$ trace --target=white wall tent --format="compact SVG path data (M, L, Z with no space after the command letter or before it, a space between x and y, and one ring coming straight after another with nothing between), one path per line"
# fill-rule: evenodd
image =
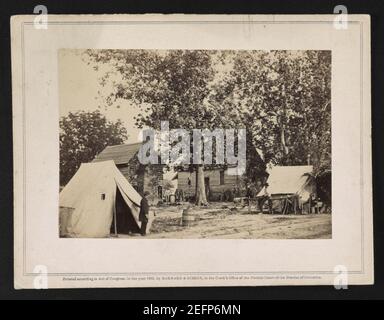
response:
M60 212L67 212L68 216L65 220L65 226L62 226L61 234L70 237L106 237L116 230L119 233L138 232L140 227L139 216L141 197L116 167L112 160L102 162L82 164L79 169L62 191L60 194Z
M268 186L262 189L257 196L260 197L268 195L273 199L289 196L295 196L300 206L310 200L311 195L316 195L316 185L314 177L312 176L313 166L275 166L266 171L269 173L267 182Z

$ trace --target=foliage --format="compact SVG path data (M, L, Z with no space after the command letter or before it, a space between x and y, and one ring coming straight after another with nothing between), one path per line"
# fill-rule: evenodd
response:
M60 118L60 185L65 185L72 177L76 172L82 163L89 162L108 145L113 145L122 144L127 138L127 133L125 128L119 120L113 123L109 121L98 111L92 112L70 112L67 116Z
M233 202L234 198L234 195L232 191L233 190L227 189L224 192L224 201Z
M112 81L114 85L114 89L106 99L109 104L113 104L117 99L126 99L131 101L141 108L142 112L136 118L136 125L140 128L147 126L156 129L160 129L160 122L165 120L169 122L170 129L179 128L185 129L191 132L192 129L210 129L231 127L231 114L213 104L209 98L217 70L213 67L220 59L220 53L216 51L196 50L192 51L184 50L157 51L145 50L89 50L85 53L89 59L89 63L93 63L96 69L101 64L109 64L114 72L105 73L100 82L103 86ZM197 188L198 193L197 202L207 203L204 185L204 178L198 179ZM203 168L196 167L199 176L204 174ZM115 82L117 77L121 81Z
M264 162L281 165L301 165L306 164L308 160L315 166L315 172L319 172L330 167L331 153L331 102L331 51L260 51L256 52L242 51L235 58L234 67L226 80L222 90L231 92L231 105L237 109L250 137L250 143L262 151Z
M110 67L110 71L103 74L100 83L105 86L112 83L112 90L106 99L107 103L111 105L120 99L129 100L140 107L142 111L136 119L136 125L140 128L147 126L156 129L160 129L160 121L168 120L171 128L182 128L190 131L195 128L212 130L218 128L247 128L247 165L246 178L248 185L256 185L266 178L265 172L267 164L288 165L302 165L307 163L309 159L315 168L315 174L331 168L331 51L264 51L164 50L86 50L85 58L96 69L105 64ZM193 169L197 172L197 203L202 198L205 203L204 168L200 166Z

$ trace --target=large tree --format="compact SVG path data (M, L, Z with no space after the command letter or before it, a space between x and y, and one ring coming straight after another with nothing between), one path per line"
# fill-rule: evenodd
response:
M305 164L310 160L315 166L315 170L319 171L330 166L331 137L330 126L330 103L331 55L330 51L243 51L181 50L87 50L85 56L87 60L96 70L102 66L107 66L99 82L104 86L109 86L106 102L111 106L119 99L129 100L143 110L136 119L136 126L160 129L161 120L169 121L170 129L181 128L191 131L192 129L245 128L247 133L247 155L246 178L251 184L265 174L266 163L285 165L294 165ZM195 164L197 186L196 191L197 204L207 203L204 182L204 166Z
M104 86L113 83L113 88L106 98L107 103L111 105L120 99L129 100L143 110L136 118L136 124L138 128L148 127L160 130L161 121L169 121L169 129L184 129L191 133L193 129L207 129L212 130L219 128L231 127L231 118L232 108L225 110L212 103L210 98L212 89L215 84L218 68L223 62L223 54L217 51L197 50L192 51L184 50L154 51L148 50L88 50L85 57L97 69L102 65L109 65L110 71L103 74L100 83ZM196 173L196 204L207 204L204 181L204 165L195 165L194 169Z
M60 185L65 185L72 177L76 172L82 163L89 162L108 145L113 145L122 144L127 138L127 132L121 121L111 122L106 119L98 110L91 112L72 112L60 119Z
M231 102L234 108L238 109L245 125L252 144L263 152L264 162L282 165L301 165L309 162L314 165L316 173L330 167L331 137L331 51L244 51L237 54L234 61L234 66L226 82L225 89L230 92L233 98Z

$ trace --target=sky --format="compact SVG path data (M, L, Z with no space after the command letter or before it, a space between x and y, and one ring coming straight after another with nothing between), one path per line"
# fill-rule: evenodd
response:
M82 50L60 49L58 55L59 85L59 96L60 116L66 116L69 112L84 111L92 111L99 110L109 121L114 121L121 119L128 132L128 140L124 143L134 143L140 141L139 136L140 130L135 127L133 117L139 113L139 109L135 106L124 100L118 101L116 104L106 107L99 95L108 94L107 89L103 88L99 83L99 78L102 74L103 70L95 71L92 66L87 64L81 56Z
M85 50L77 49L61 49L58 53L59 87L59 96L60 116L66 116L69 112L84 111L92 111L99 110L108 120L115 121L120 118L128 132L128 140L124 143L134 143L142 140L140 130L135 127L133 117L140 113L139 107L133 105L128 101L120 99L117 103L108 107L101 97L109 94L110 90L106 87L101 86L98 79L106 72L112 70L106 65L99 65L99 71L94 70L93 65L88 65L83 56ZM221 65L216 81L232 68L232 64L228 62L225 66ZM166 51L157 50L159 54Z

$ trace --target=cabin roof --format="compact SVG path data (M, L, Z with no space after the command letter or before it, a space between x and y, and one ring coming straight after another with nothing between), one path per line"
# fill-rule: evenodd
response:
M92 162L98 162L110 160L114 161L116 165L122 165L126 164L136 155L140 148L143 143L139 142L138 143L107 146L102 152L98 154Z

